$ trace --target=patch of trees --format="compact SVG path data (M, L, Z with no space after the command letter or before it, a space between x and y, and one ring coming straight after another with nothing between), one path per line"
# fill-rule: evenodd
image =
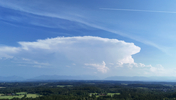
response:
M21 92L25 92L34 94L38 94L42 95L42 96L35 98L26 98L26 96L20 99L25 100L171 100L175 98L176 98L176 90L175 85L176 83L166 84L173 85L171 86L164 85L165 83L160 83L162 84L157 83L151 84L153 83L147 84L149 83L138 83L140 82L135 83L125 82L107 81L102 82L100 81L60 81L58 82L22 82L16 83L18 82L10 83L0 83L0 87L6 87L0 89L0 94L5 94ZM57 85L73 85L70 87L57 87ZM119 95L115 94L113 96L107 95L109 93L119 93ZM91 96L90 97L90 93L94 93L101 94L103 95L97 95L91 94ZM14 98L11 100L21 100L18 98ZM124 83L128 85L123 85L120 83Z

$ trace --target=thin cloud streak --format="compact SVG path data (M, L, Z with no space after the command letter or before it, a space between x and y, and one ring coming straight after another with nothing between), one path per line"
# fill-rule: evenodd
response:
M151 42L152 41L146 41L148 40L138 38L127 34L126 33L118 32L120 31L110 29L106 27L100 26L102 25L96 25L98 24L91 22L93 23L83 20L85 19L78 18L72 15L71 17L66 15L54 14L55 13L45 12L40 12L33 9L29 9L24 7L17 6L14 4L1 4L1 3L0 1L0 6L7 8L13 9L19 11L24 12L35 15L47 17L53 18L57 18L66 20L80 23L88 26L91 27L103 30L109 32L120 35L121 36L129 38L142 43L152 46L162 51L162 52L166 52L164 53L168 54L167 49L166 51L165 47L162 47L156 44ZM114 10L116 9L106 8L101 8L99 9L110 10ZM117 8L116 10L118 10ZM122 8L121 10L123 10ZM126 10L128 10L127 8ZM124 10L125 12L125 9Z
M104 10L108 10L121 11L127 11L140 12L144 12L157 13L165 13L176 14L176 12L170 11L160 11L148 10L144 10L130 9L122 9L108 8L98 8Z

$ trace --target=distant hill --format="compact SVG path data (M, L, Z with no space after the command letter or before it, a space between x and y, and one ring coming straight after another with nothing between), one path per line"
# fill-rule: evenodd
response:
M24 79L24 78L17 76L8 76L6 77L0 76L0 82L10 82L19 81L23 81Z
M176 77L165 77L153 76L149 77L137 76L131 76L133 77L127 76L114 76L108 77L104 79L100 79L99 77L88 75L79 76L75 76L59 75L40 75L42 76L38 76L33 78L27 79L22 77L16 76L11 76L3 77L5 76L0 76L0 82L15 82L19 81L17 82L26 81L51 81L66 80L106 80L110 81L108 80L117 81L146 81L161 82L159 81L168 82L176 82Z
M149 77L137 76L131 76L133 77L127 76L113 76L105 78L105 80L109 80L124 81L168 81L173 82L171 81L176 82L176 77L167 77L153 76Z
M86 76L88 75L80 76L67 76L53 75L41 75L43 76L38 76L27 80L30 81L35 81L40 80L38 81L47 80L99 80L99 78L94 76Z

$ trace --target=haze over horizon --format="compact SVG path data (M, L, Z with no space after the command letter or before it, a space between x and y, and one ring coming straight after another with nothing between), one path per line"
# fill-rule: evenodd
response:
M0 2L0 76L20 76L28 78L44 75L59 75L74 76L89 75L104 78L114 76L143 76L148 77L153 76L172 77L176 77L176 51L175 53L176 47L176 18L176 0L166 0L109 0L111 1L103 0L38 0L4 0Z

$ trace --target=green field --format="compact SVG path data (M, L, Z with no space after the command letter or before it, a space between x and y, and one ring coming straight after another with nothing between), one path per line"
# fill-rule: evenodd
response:
M72 87L74 85L57 85L57 87L63 87L61 88L66 87Z
M20 98L24 97L24 95L14 96L8 95L10 96L0 96L0 99L9 99L16 98Z
M115 95L120 95L120 93L107 93L106 97L107 96L109 96L113 97ZM91 93L89 94L91 98L93 94L94 95L97 97L102 96L101 94L97 93Z
M89 93L93 95L98 95L98 93Z
M8 95L0 94L0 99L7 99L20 98L20 99L24 97L26 94L26 98L35 98L43 95L33 94L27 94L27 92L17 92L16 95Z
M94 83L85 83L88 84L96 84Z
M100 93L90 93L91 94L89 94L91 98L93 94L94 95L98 98L100 95Z
M23 95L28 93L26 92L18 92L15 94L19 95Z
M91 98L93 94L94 95L96 95L94 96L99 97L98 93L90 93L91 94L89 94Z
M147 89L149 88L141 87L137 87L140 89Z
M5 87L0 87L1 88L7 88Z
M34 94L27 94L26 98L35 98L40 96L42 95Z
M63 85L57 85L57 87L66 87Z
M107 93L107 95L113 97L115 95L120 95L120 93Z

